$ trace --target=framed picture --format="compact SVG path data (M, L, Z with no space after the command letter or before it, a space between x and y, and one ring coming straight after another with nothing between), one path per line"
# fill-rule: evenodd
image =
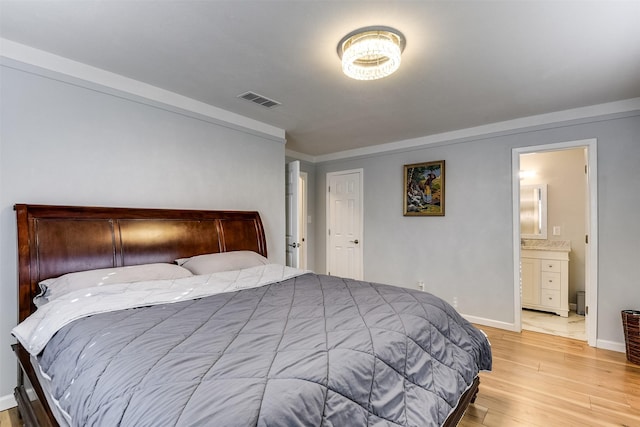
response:
M406 216L444 216L445 212L445 160L404 165L404 183L403 214Z

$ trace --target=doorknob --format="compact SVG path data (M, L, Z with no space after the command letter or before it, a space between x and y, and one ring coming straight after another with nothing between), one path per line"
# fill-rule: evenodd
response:
M348 242L353 243L357 245L359 242L359 241L360 240L356 239Z

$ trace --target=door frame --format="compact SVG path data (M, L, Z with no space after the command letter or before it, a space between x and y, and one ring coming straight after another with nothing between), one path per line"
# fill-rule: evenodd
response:
M298 230L299 237L301 241L300 251L298 255L298 263L300 269L307 269L308 267L308 228L308 176L307 172L300 171L299 178L299 191L298 200L299 204L298 213L299 217Z
M588 161L587 178L587 188L588 198L586 207L588 219L587 231L589 239L585 253L585 283L586 305L589 311L585 319L585 326L588 344L595 347L597 343L598 307L598 217L597 184L597 139L588 139L516 148L512 148L512 185L513 197L512 204L513 208L512 219L513 226L514 268L514 328L518 333L522 330L521 307L522 308L520 266L521 255L520 244L520 180L519 175L521 154L555 151L574 148L586 148Z
M301 163L298 159L285 164L285 215L286 219L285 236L285 265L298 268L300 255L299 247L300 217L299 211L300 205L300 169Z
M361 278L364 278L364 245L365 241L364 236L364 205L363 201L364 197L364 189L363 168L359 168L357 169L344 170L342 171L328 172L325 179L326 207L325 236L326 254L325 271L326 275L331 269L331 252L332 248L330 243L331 239L329 233L331 221L330 222L331 214L330 193L329 189L332 176L358 173L360 177L359 182L360 204L359 208L360 214L360 225L359 229L360 241L359 245L361 253L359 269Z

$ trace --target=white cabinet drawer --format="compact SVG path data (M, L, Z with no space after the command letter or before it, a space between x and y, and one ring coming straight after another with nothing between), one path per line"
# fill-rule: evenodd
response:
M541 262L541 269L544 273L545 271L550 272L555 272L560 273L561 271L561 261L559 260L548 260L542 259Z
M521 299L523 307L555 313L563 317L567 317L569 312L568 295L568 272L569 253L561 251L523 249L521 255Z
M547 307L557 309L555 308L560 308L560 290L541 289L541 305Z
M544 271L541 274L541 288L546 289L557 290L561 290L561 277L560 273L556 273Z

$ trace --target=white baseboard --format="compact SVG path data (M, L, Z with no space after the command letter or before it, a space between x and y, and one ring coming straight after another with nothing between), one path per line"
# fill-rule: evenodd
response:
M0 412L17 406L17 403L15 399L14 395L8 395L4 396L0 396ZM30 387L25 389L28 397L31 401L37 400L37 396L33 388Z
M626 353L626 348L625 343L611 341L599 339L597 339L596 342L596 347L598 348L619 352Z
M514 323L510 323L493 320L469 315L462 314L463 317L470 322L478 325L482 325L511 331L515 332L519 332Z
M504 322L468 315L462 314L463 317L470 322L478 325L482 325L515 332L519 332L515 325L516 324ZM626 351L626 347L624 342L618 342L599 339L596 342L596 348L625 353Z
M13 395L6 395L4 396L0 396L0 411L3 411L17 406L17 403Z

